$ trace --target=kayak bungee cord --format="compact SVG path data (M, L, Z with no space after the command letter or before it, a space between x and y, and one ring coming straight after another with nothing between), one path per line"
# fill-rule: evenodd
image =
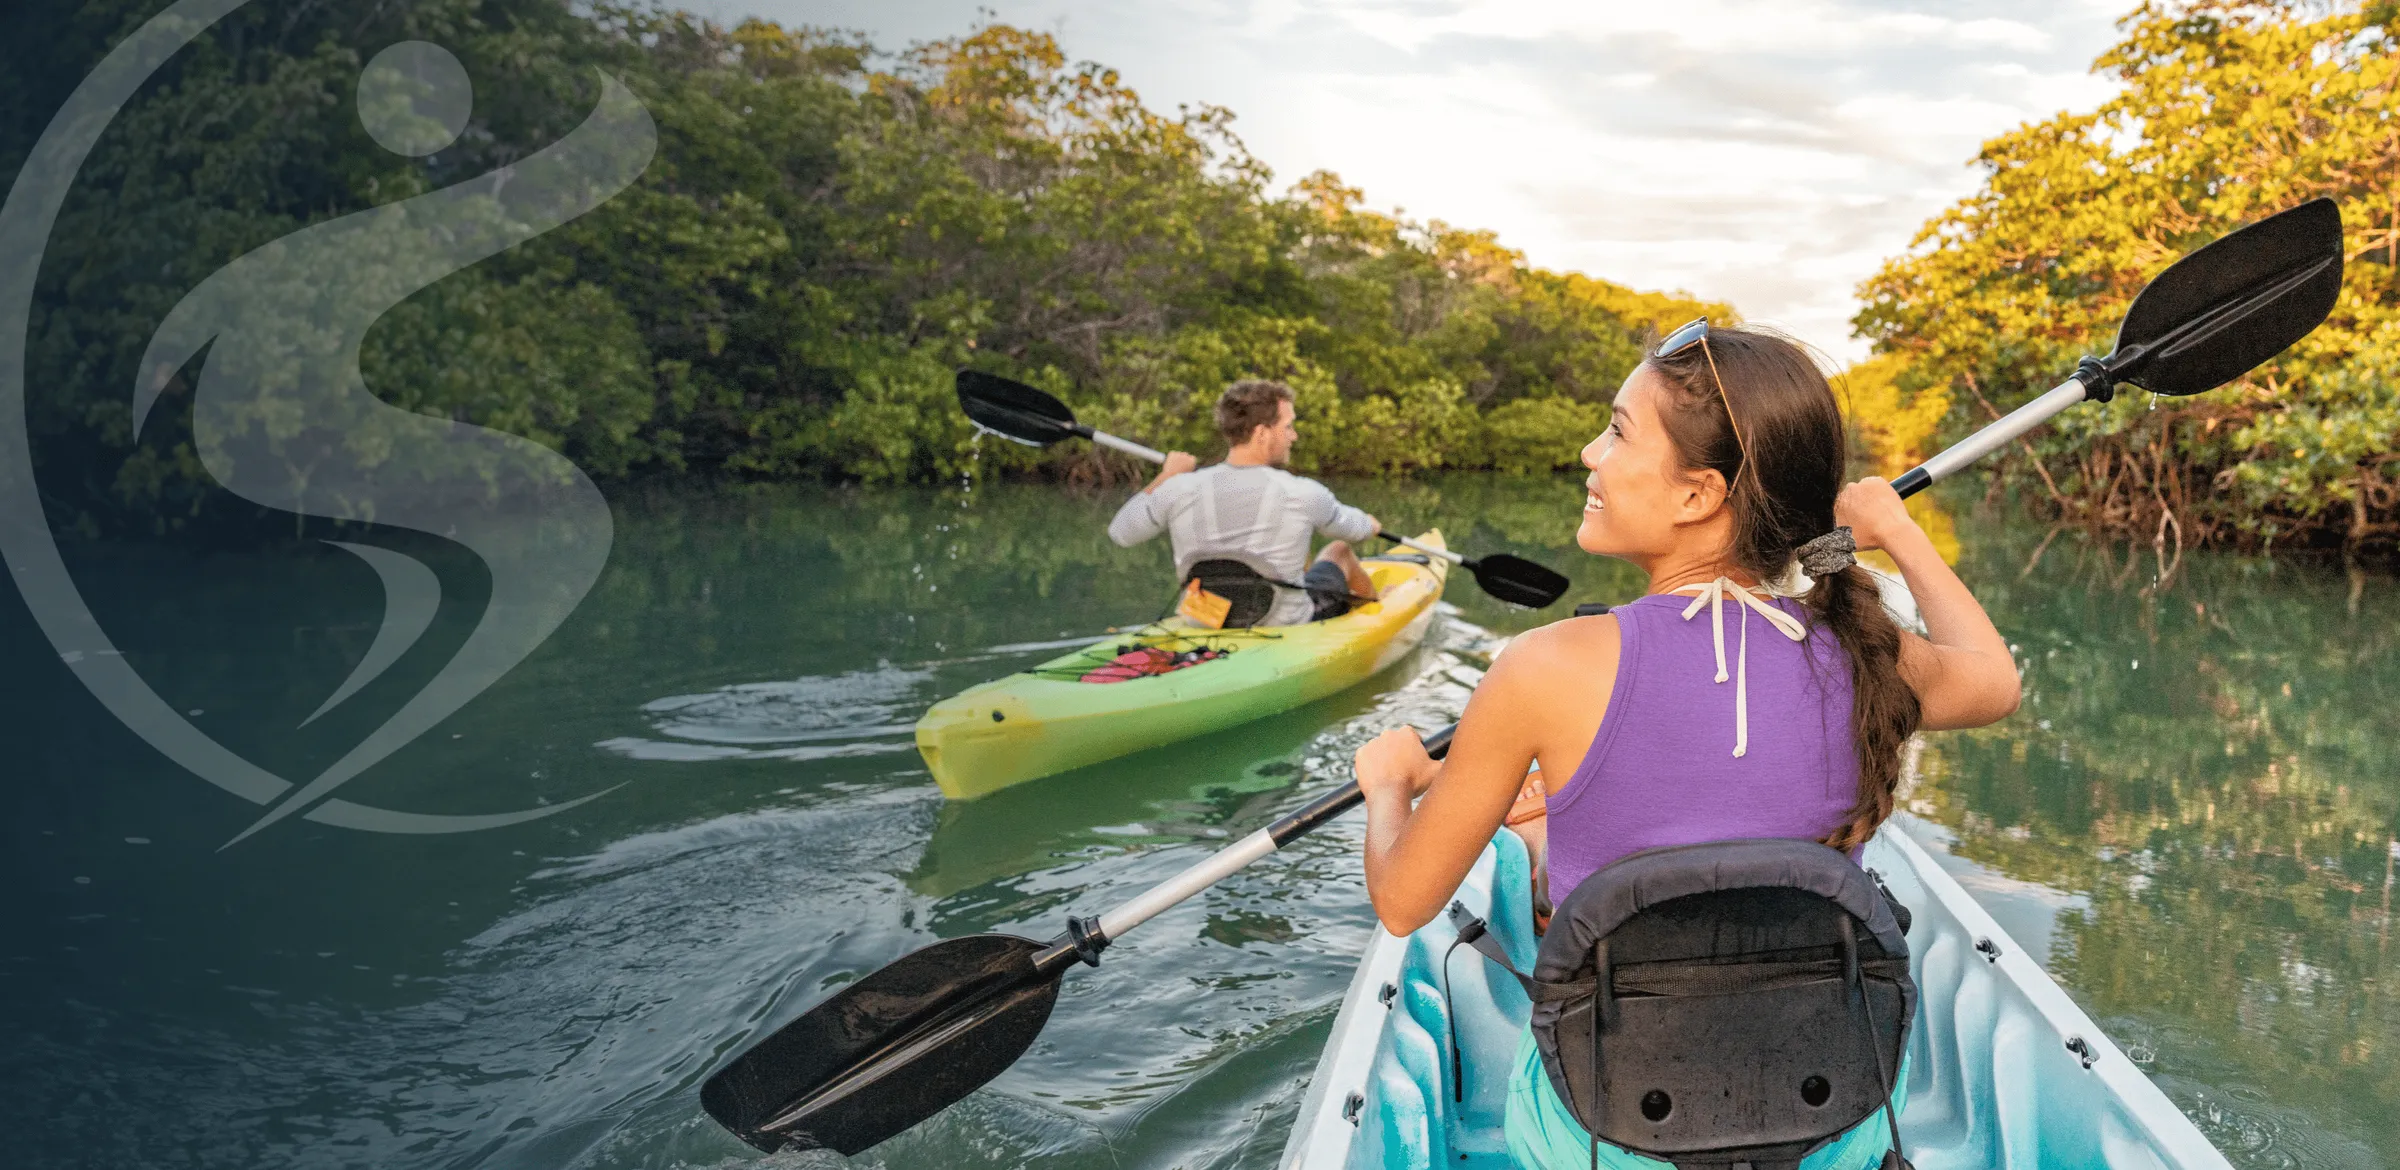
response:
M1284 637L1269 627L1214 630L1178 628L1155 621L1121 635L1130 640L1104 642L1082 651L1075 659L1028 668L1018 674L1076 682L1093 669L1103 668L1122 655L1148 649L1168 650L1176 653L1197 652L1215 654L1207 662L1234 656L1242 647L1223 643L1250 643L1280 641Z

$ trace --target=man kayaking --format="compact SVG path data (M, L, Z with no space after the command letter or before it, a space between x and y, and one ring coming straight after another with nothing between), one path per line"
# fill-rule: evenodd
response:
M1825 378L1797 344L1760 330L1710 329L1705 318L1667 337L1624 382L1608 429L1582 452L1589 474L1577 539L1584 551L1624 559L1649 574L1647 593L1600 616L1563 620L1515 638L1473 692L1446 761L1431 761L1412 730L1388 731L1357 752L1355 767L1369 817L1364 847L1367 888L1383 925L1404 935L1435 917L1512 809L1530 801L1536 811L1519 826L1551 900L1561 903L1588 877L1642 849L1754 838L1813 839L1855 855L1893 810L1903 744L1917 731L1985 726L2016 710L2021 690L2013 655L1983 610L1881 478L1844 485L1844 424ZM1522 1041L1509 1094L1505 1136L1520 1167L1660 1166L1590 1139L1560 1098L1530 1033ZM1901 630L1882 606L1876 581L1838 549L1800 576L1799 552L1838 525L1848 525L1859 548L1884 548L1897 563L1925 621L1927 637ZM1869 1119L1808 1160L1811 1170L1863 1170L1888 1149L1882 1122ZM1548 786L1526 783L1532 765Z
M1230 447L1225 461L1202 469L1192 454L1170 452L1159 475L1124 505L1109 524L1110 539L1124 548L1170 533L1179 581L1192 582L1198 567L1203 588L1218 584L1210 574L1235 571L1205 562L1235 562L1272 585L1274 598L1249 624L1267 626L1296 624L1341 616L1355 604L1376 599L1376 587L1351 546L1380 532L1378 520L1360 509L1342 504L1325 485L1281 469L1297 439L1293 391L1280 381L1244 380L1227 387L1215 405L1215 422ZM1308 551L1312 532L1334 537L1310 562Z

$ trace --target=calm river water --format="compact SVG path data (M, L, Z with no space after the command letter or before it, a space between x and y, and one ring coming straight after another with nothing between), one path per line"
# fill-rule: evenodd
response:
M1452 671L1543 616L1502 610L1459 577L1428 647L1363 688L1237 731L949 806L914 755L909 726L933 700L1159 611L1167 550L1115 550L1101 532L1117 498L1042 487L955 489L620 493L615 551L597 589L543 649L464 711L343 789L345 798L419 812L490 812L603 795L525 826L451 836L382 836L292 819L222 849L259 811L179 769L118 726L78 684L14 599L0 604L0 714L10 734L0 969L0 1114L10 1167L668 1168L760 1165L700 1113L696 1087L718 1062L839 985L930 939L993 929L1049 937L1070 912L1095 913L1344 778L1350 748L1383 725L1446 722L1466 695ZM2026 663L2025 709L1997 728L1929 738L1908 803L1919 836L1946 843L1969 886L2242 1167L2400 1166L2400 1024L2390 923L2400 771L2388 703L2400 690L2400 592L2387 577L2247 558L2187 556L2163 589L2151 549L2109 548L1989 516L1961 516L1962 565ZM1339 824L1159 919L1071 978L1044 1040L994 1087L855 1163L896 1167L1271 1167L1371 922L1351 823ZM160 693L220 741L288 777L325 767L412 693L464 636L488 587L473 564L441 563L450 596L421 649L333 716L301 726L374 637L381 593L362 563L322 546L207 556L168 544L71 551L70 562L113 638ZM1621 600L1638 582L1570 549L1581 493L1574 480L1477 478L1342 486L1395 527L1442 523L1469 552L1516 551L1570 571L1580 600Z

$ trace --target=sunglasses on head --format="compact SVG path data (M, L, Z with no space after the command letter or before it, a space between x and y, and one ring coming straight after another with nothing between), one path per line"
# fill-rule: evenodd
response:
M1661 343L1655 352L1655 357L1668 357L1687 349L1693 344L1705 341L1709 333L1709 321L1706 316L1702 316L1672 331Z
M1742 454L1742 465L1736 469L1736 481L1749 462L1746 442L1730 401L1730 395L1714 364L1713 355L1707 344L1710 326L1708 318L1704 315L1670 332L1654 351L1653 358L1668 358L1699 343L1724 407L1739 450Z

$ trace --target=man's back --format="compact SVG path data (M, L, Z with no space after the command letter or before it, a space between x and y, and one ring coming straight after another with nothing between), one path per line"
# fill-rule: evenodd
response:
M1189 574L1194 562L1215 557L1242 561L1265 576L1283 582L1299 582L1307 567L1312 533L1356 542L1376 535L1376 521L1361 510L1341 504L1324 484L1269 466L1222 463L1173 477L1130 499L1110 524L1110 537L1121 546L1130 546L1165 532L1171 536L1179 579ZM1264 625L1282 625L1310 620L1313 607L1306 593L1281 588Z

